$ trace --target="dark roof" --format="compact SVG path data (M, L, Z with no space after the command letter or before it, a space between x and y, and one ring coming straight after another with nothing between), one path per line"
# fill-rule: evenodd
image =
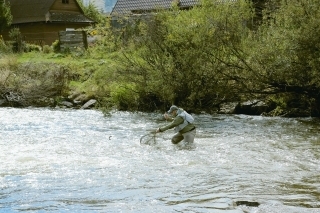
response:
M78 13L77 14L71 13L62 12L60 13L54 12L50 12L50 17L49 21L54 22L74 22L89 23L93 22L93 21L82 14Z
M172 2L177 0L118 0L113 9L111 13L112 15L123 14L133 14L135 10L136 11L151 11L157 9L168 9L172 7ZM179 8L188 8L198 4L199 0L180 0Z
M33 22L44 22L48 21L53 22L74 22L89 23L94 22L84 15L82 10L79 5L79 13L63 11L59 12L55 11L56 12L50 12L51 7L56 0L9 0L11 9L12 17L13 15L13 20L12 24L28 23Z
M153 11L156 9L168 9L172 7L173 2L179 2L179 6L181 9L185 8L189 8L199 4L202 0L118 0L113 9L111 13L112 16L116 15L131 14L147 12ZM234 2L238 0L236 0L221 0L217 2Z

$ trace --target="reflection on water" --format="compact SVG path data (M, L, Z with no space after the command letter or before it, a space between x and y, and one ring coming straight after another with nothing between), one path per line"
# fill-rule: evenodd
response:
M260 213L279 212L283 213L296 212L320 212L320 154L319 119L303 118L289 119L239 115L195 115L197 127L197 138L192 146L172 145L170 139L173 132L169 131L156 135L155 143L151 145L140 144L140 137L166 123L158 119L161 114L116 112L105 118L100 112L91 110L65 110L0 108L0 212L221 212L236 213L249 212ZM236 201L259 202L260 206L235 206Z

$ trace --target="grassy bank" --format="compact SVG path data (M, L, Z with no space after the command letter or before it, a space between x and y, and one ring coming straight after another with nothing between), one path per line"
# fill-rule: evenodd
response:
M110 63L105 59L96 59L88 57L70 54L52 53L46 54L42 52L28 52L30 53L11 54L7 54L2 57L0 61L0 68L1 72L0 81L1 90L2 94L10 91L14 91L25 96L31 104L34 99L45 97L53 98L57 101L60 99L67 98L71 96L82 96L80 100L85 101L91 98L96 98L102 101L106 95L104 91L96 85L97 73L107 70Z

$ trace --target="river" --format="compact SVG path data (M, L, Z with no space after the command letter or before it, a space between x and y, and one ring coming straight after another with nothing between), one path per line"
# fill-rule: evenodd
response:
M0 108L0 212L22 212L26 213L43 212L111 212L168 213L172 212L257 213L320 213L320 120L316 118L273 118L258 116L236 115L214 115L204 114L194 115L197 128L197 134L194 144L185 146L171 144L172 129L156 135L154 142L150 145L140 144L140 138L148 132L166 124L161 118L161 113L144 113L114 112L106 116L95 110L45 109L31 108L24 109L10 108Z

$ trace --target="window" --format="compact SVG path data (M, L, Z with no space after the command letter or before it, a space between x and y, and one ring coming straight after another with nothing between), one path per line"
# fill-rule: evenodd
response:
M69 0L62 0L62 3L65 4L69 4Z

